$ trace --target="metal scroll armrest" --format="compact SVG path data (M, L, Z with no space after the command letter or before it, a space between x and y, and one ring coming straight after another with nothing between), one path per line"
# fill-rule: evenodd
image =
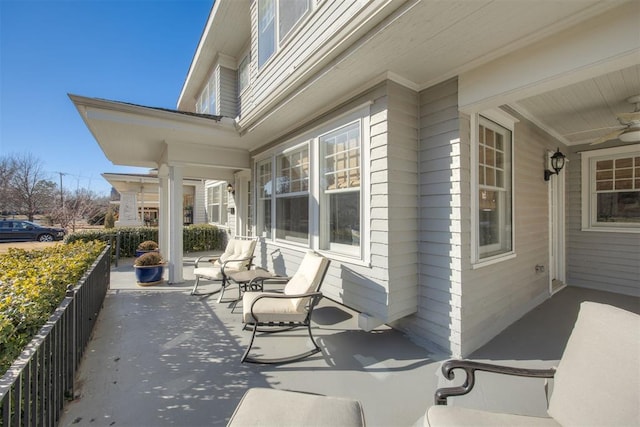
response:
M254 257L253 255L251 256L239 259L231 259L225 260L222 264L221 269L222 275L226 277L228 274L225 273L225 269L228 263L233 263L249 261L250 262L246 265L248 270L251 266L253 262Z
M463 369L466 373L466 377L464 382L461 386L441 388L435 391L435 405L446 405L448 397L468 394L473 388L475 384L475 371L481 371L522 377L539 378L553 378L556 372L555 368L543 369L531 369L511 367L491 364L464 360L448 360L442 366L442 373L446 379L453 380L455 376L454 369Z

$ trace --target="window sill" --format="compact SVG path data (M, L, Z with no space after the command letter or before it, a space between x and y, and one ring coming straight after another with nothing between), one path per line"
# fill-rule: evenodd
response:
M266 244L272 245L276 247L289 249L297 251L303 250L308 251L312 250L330 259L338 262L370 268L371 264L369 260L365 260L359 257L353 257L345 254L323 250L310 248L308 245L302 245L284 241L282 240L277 240L273 241L267 240Z
M472 269L477 269L485 267L499 263L505 261L516 258L516 253L510 251L509 253L498 255L488 259L472 263Z
M640 233L640 227L608 227L603 226L597 227L582 228L581 231L586 232L593 232L616 233Z

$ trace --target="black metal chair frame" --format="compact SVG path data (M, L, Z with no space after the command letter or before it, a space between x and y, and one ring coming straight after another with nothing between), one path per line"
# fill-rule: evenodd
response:
M321 352L321 348L318 345L313 336L311 326L311 319L314 308L319 303L323 296L320 290L328 268L328 262L318 285L317 291L303 294L291 295L286 295L277 291L271 291L258 296L252 303L250 310L253 321L245 324L244 329L246 330L248 326L252 326L252 334L250 342L241 359L241 363L274 364L279 364L288 363L303 359L317 353ZM299 327L306 327L310 339L313 344L314 348L308 351L295 355L287 357L267 359L253 357L249 355L251 349L253 345L257 332L270 333L276 333L290 330ZM306 308L307 312L304 321L294 322L264 322L259 320L259 316L254 311L255 304L259 301L266 298L277 299L287 299L310 298ZM262 282L262 288L266 282L281 283L290 279L290 277L277 277L272 279L258 278L253 280L247 285L247 289L255 288L254 280Z
M434 398L436 405L447 405L447 398L449 397L465 395L472 391L475 384L475 372L480 371L521 377L538 378L553 378L556 372L555 368L543 369L536 369L518 368L472 361L466 360L454 360L445 361L442 366L442 372L445 378L452 381L455 377L454 369L462 369L467 374L464 382L461 386L441 388L436 390Z
M222 279L207 278L206 276L197 276L191 294L195 296L209 296L219 292L219 296L217 302L221 303L226 287L230 284L229 275L225 273L225 269L228 263L249 261L247 265L247 270L251 268L255 255L241 259L230 259L223 262L220 268ZM221 288L209 293L197 293L197 289L201 277L206 280L217 281L221 281ZM207 259L207 261L213 263L220 257L204 256L196 258L195 264L195 268L198 268L198 264L202 259ZM238 300L241 296L241 287L239 284L238 289Z

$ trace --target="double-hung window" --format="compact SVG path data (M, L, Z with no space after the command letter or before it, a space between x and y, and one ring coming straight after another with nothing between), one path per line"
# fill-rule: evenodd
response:
M310 10L311 4L310 0L258 0L258 67L261 68L271 57L275 52L279 44L286 40L293 30L306 14Z
M309 235L309 153L308 143L276 156L276 174L275 178L276 186L276 238L301 243L308 243Z
M355 122L324 135L319 138L322 167L322 176L320 180L320 248L341 252L358 254L360 243L360 220L361 216L360 177L361 170L360 165L360 122Z
M640 232L640 150L637 145L590 151L581 153L582 159L582 194L583 230L630 232Z
M365 152L363 141L367 141L368 109L344 117L342 121L325 125L301 137L286 148L272 151L267 157L257 162L255 175L256 223L257 234L275 242L298 245L316 250L327 251L351 258L362 259L367 256L362 250L365 230L363 230L365 205L363 208L363 156Z
M221 182L208 187L206 191L207 196L206 200L207 206L207 218L208 222L223 226L226 226L228 221L227 207L228 203L228 194L226 190L227 182Z
M238 67L238 94L240 94L248 87L249 83L249 55L245 55L241 61Z
M196 113L206 114L217 115L216 102L216 74L217 73L213 72L205 86L199 96L196 105Z
M513 230L512 223L513 219L512 164L512 131L501 125L480 115L477 120L475 149L476 190L477 194L475 200L475 262L482 262L501 257L512 252L513 248Z

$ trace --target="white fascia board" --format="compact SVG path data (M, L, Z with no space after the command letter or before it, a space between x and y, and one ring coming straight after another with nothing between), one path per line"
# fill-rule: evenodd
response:
M640 17L640 2L630 2L570 29L566 30L465 73L459 75L459 107L461 111L470 114L545 92L580 81L640 63L640 37L638 37L638 21Z

